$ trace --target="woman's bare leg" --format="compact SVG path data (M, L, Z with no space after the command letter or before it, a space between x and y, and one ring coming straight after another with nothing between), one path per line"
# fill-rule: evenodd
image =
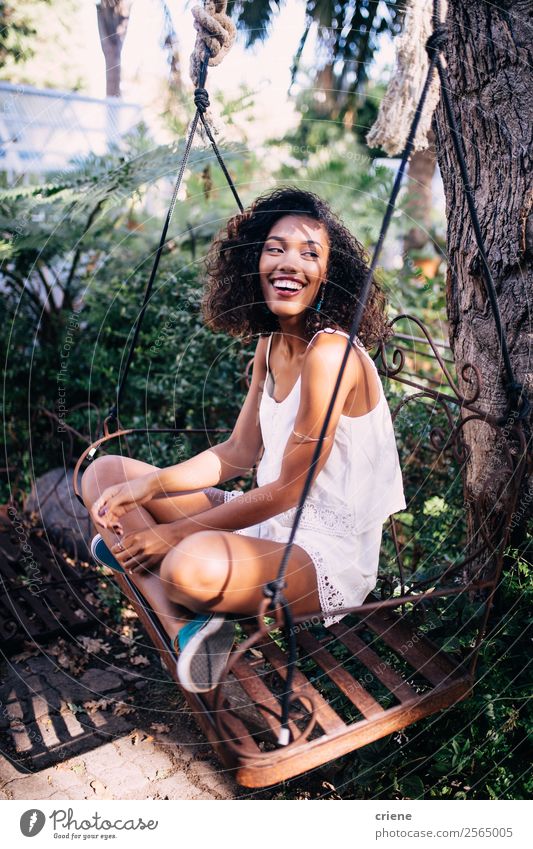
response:
M161 564L160 577L165 592L171 600L197 612L210 611L254 616L264 598L263 587L276 578L285 548L284 543L221 531L199 531L184 539L166 555ZM288 560L284 593L294 614L306 616L320 611L316 570L314 564L304 549L294 543Z
M221 503L223 496L220 490L212 490L207 495L202 492L149 501L149 508L137 507L125 514L121 519L124 535L176 520L181 517L194 514L209 509L216 503ZM106 487L152 471L157 467L137 460L110 455L94 460L85 472L82 479L82 494L86 506L89 510ZM129 577L142 594L157 616L169 637L173 639L181 628L191 619L191 613L183 606L171 601L165 592L159 576L159 565L150 571L130 573ZM109 529L97 528L110 550L119 540Z

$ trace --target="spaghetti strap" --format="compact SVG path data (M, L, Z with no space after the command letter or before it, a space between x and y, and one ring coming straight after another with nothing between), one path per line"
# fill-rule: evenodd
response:
M336 333L344 336L349 339L349 335L347 332L333 328L322 328L315 333L307 345L310 345L314 338L321 333L333 334ZM352 342L353 345L357 345L361 346L362 344L356 335L356 337Z
M269 338L268 339L266 351L266 370L268 376L270 374L269 365L269 361L271 345L273 334L270 334Z

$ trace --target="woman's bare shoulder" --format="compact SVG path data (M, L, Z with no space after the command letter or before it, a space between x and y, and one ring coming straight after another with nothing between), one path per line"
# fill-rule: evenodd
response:
M264 336L260 336L257 342L254 355L253 368L254 373L264 377L266 374L266 356L268 340L268 337Z

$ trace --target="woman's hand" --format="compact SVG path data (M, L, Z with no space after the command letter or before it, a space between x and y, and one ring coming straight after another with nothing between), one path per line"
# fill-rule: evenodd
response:
M155 493L154 476L150 473L126 482L107 487L91 508L91 517L96 526L111 529L120 535L124 532L118 519L126 513L152 499Z
M160 563L163 558L182 538L179 529L179 522L160 524L143 531L135 531L128 534L118 543L112 547L111 552L125 570L130 573L145 570L149 570Z

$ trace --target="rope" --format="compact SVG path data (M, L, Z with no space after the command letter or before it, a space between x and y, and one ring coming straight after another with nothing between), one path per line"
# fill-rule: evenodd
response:
M405 146L411 124L427 74L433 46L437 47L435 39L439 37L432 24L431 4L426 0L410 0L406 9L402 32L395 41L396 48L395 67L378 112L378 117L366 137L369 147L380 147L389 155L396 155L401 153ZM434 74L414 142L414 151L427 149L429 142L428 135L431 128L432 117L439 100L439 78ZM443 16L446 17L446 3Z
M205 10L200 7L194 7L192 11L195 19L195 26L199 33L191 59L191 77L195 83L194 100L196 111L188 130L184 153L145 292L142 306L136 323L125 366L117 389L116 400L109 411L107 418L116 421L127 378L137 344L143 319L151 294L159 266L168 231L176 205L179 191L194 139L200 123L211 145L241 213L244 208L212 133L208 117L209 96L205 86L208 65L216 65L220 63L232 45L235 33L234 25L224 13L228 2L213 2L207 1ZM215 57L211 55L211 49L216 51ZM200 50L203 58L199 59Z
M197 34L194 48L190 58L190 77L195 87L195 102L198 109L197 92L203 88L202 75L202 65L205 55L209 56L209 66L219 65L232 47L236 34L236 27L232 21L226 13L227 5L227 0L205 0L204 6L197 5L191 9ZM209 101L208 96L206 106L202 105L203 113L202 127L199 134L205 142L203 129L210 140L207 130L207 124L211 131L217 133L212 116L208 111Z

